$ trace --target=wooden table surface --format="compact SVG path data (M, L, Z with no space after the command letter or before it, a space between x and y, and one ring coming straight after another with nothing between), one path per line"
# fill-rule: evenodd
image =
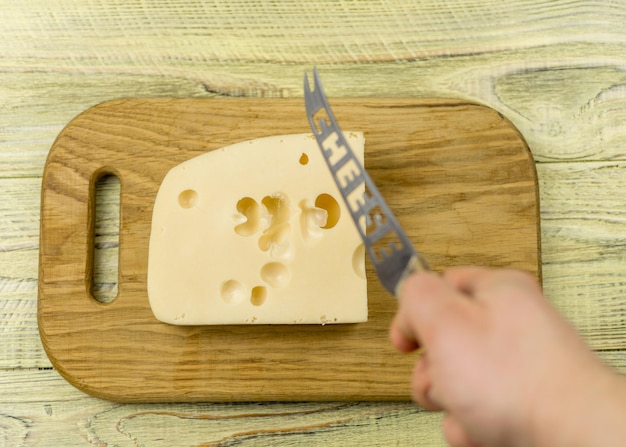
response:
M536 160L540 189L544 288L547 295L608 363L626 373L626 26L626 0L537 1L491 0L440 1L270 1L234 0L206 2L151 0L131 1L33 0L26 2L2 1L0 60L0 408L0 446L55 446L340 445L445 445L439 430L441 414L424 412L409 402L194 404L119 404L90 397L72 387L53 369L42 348L37 329L37 293L40 183L46 156L57 134L78 113L102 101L124 97L302 97L302 73L317 65L329 97L442 97L472 100L494 108L514 123L526 139ZM102 234L101 248L113 249L114 235Z

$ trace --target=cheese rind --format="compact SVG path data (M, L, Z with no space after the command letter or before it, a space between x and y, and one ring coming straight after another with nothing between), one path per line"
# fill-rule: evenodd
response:
M360 238L314 138L310 133L269 137L247 141L209 152L174 167L163 180L155 201L149 247L148 290L150 306L157 319L167 323L181 325L231 324L317 324L362 322L367 320L367 290L364 265L364 252ZM363 162L364 140L362 133L344 132L345 136L358 158Z

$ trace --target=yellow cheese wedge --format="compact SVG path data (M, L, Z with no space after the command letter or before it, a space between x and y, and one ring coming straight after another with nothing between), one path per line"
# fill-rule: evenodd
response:
M367 320L367 295L363 245L312 134L298 134L262 138L243 142L204 154L174 167L163 180L155 201L149 247L148 292L151 309L158 320L175 325L253 324L321 324L362 322ZM362 133L346 132L345 136L357 156L363 162L364 140Z

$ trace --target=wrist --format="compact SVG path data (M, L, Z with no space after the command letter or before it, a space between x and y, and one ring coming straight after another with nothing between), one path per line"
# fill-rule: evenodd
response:
M562 378L561 384L554 384L552 390L547 394L544 405L536 410L532 432L534 436L531 445L539 447L594 447L600 445L607 447L626 445L626 384L626 379L597 360L592 364L580 365L580 369L567 378ZM570 380L574 375L577 380Z
M626 379L607 367L607 384L605 388L603 400L587 406L586 411L589 422L589 438L584 446L594 446L601 445L604 447L620 447L626 445L626 413ZM584 430L584 425L580 428Z

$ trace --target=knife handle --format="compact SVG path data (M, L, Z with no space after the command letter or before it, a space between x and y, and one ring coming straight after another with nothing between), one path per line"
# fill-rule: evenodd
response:
M394 292L394 297L399 298L401 289L404 282L407 278L413 274L429 271L431 271L426 261L420 254L416 252L411 258L408 263L406 268L399 279Z

